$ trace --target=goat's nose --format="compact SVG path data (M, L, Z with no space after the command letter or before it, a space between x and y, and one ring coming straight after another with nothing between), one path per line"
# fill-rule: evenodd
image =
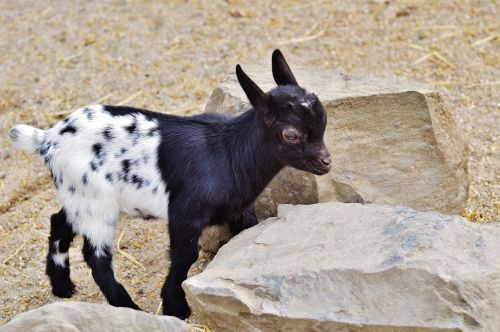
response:
M320 159L322 163L326 166L330 166L332 162L332 160L330 154L328 150L323 150L320 156Z
M324 157L321 157L321 162L326 166L330 166L332 162L332 160L330 156L326 157L322 156Z

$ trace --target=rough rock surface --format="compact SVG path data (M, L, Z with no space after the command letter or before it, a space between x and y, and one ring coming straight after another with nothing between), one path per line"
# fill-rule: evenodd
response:
M274 206L278 203L304 204L304 197L308 195L309 203L317 198L321 201L366 202L408 206L423 211L457 212L465 207L469 184L466 163L467 149L457 131L452 113L445 108L438 92L428 87L402 80L361 76L351 76L336 72L316 69L292 68L299 83L310 91L315 92L322 101L328 116L328 124L325 136L326 143L332 153L334 164L331 172L323 177L305 176L301 178L286 170L274 184L273 192L283 193L271 196L265 191L259 201L259 205ZM235 114L245 111L249 106L242 90L237 83L234 73L230 73L221 85L214 90L205 111ZM274 87L270 69L264 66L243 66L249 74L265 91ZM316 180L317 184L308 185L306 191L301 190L301 186L289 187L297 178L301 183L305 179ZM273 209L264 210L263 215L269 216Z
M497 331L500 324L500 259L500 226L475 224L459 216L451 216L433 212L420 212L407 208L372 204L366 205L331 202L302 206L281 205L278 218L271 218L240 234L223 247L203 272L185 281L183 285L189 302L201 320L218 331L455 331Z
M162 331L169 332L194 331L188 324L175 317L165 316L157 316L139 311L126 308L118 308L107 305L64 301L46 305L42 307L25 312L17 316L10 322L0 328L1 332L43 332L47 331L62 332L85 332L90 331L94 332L143 331Z

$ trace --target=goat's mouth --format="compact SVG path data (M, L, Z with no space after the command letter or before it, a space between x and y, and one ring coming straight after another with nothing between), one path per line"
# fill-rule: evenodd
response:
M308 171L316 175L323 175L329 172L331 168L331 165L326 165L322 163L319 161L310 161L308 169Z

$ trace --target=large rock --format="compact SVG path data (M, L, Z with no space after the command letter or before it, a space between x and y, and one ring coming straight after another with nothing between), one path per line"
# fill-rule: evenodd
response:
M159 331L172 332L195 331L188 324L175 317L163 316L157 316L126 308L118 308L108 305L64 301L50 304L21 314L17 316L10 322L0 328L1 332L44 332L48 331L59 332L108 332L135 331L139 332L146 331Z
M466 147L461 139L450 111L445 108L438 92L426 86L397 79L378 78L365 76L353 76L325 70L293 68L299 84L316 93L322 101L328 116L328 124L325 136L326 143L332 154L334 163L330 174L318 177L303 173L302 177L297 176L297 172L286 171L272 183L269 190L264 192L258 202L260 216L268 216L275 213L277 203L305 204L319 201L366 202L408 206L423 211L432 210L446 213L459 211L465 206L469 183L466 167ZM230 73L221 85L214 90L205 111L237 114L246 111L250 107L234 73ZM265 66L243 66L249 74L265 91L276 85L272 80L271 69Z
M269 219L241 233L220 249L218 254L203 272L185 281L183 285L189 302L201 320L218 331L471 331L498 331L500 321L500 226L474 224L461 217L445 215L434 212L420 212L407 208L370 204L321 203L305 206L280 206L279 217Z

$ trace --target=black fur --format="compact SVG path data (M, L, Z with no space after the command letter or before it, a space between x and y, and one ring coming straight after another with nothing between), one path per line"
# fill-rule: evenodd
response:
M127 307L139 310L139 307L134 303L125 289L115 278L112 266L112 256L110 248L105 248L102 253L98 254L96 249L92 245L88 238L84 237L83 255L85 261L92 270L92 276L109 303L114 306Z
M97 143L92 146L92 149L94 153L97 158L101 158L102 156L102 144L98 143Z
M86 108L82 111L85 113L88 120L93 120L94 116L94 114L93 110L89 108Z
M61 253L67 253L70 245L75 235L70 224L66 221L66 215L64 210L60 210L58 213L51 216L51 227L49 239L49 249L46 262L46 273L49 277L54 295L63 298L68 298L72 296L76 287L70 279L70 273L69 260L66 258L65 267L55 264L52 256L58 252ZM58 242L58 248L55 246L57 240Z
M112 131L112 128L110 127L108 127L103 130L102 134L107 141L111 141L115 137Z
M113 181L113 177L112 173L106 173L105 177L107 181L109 181L111 184Z
M76 127L75 127L71 125L68 125L66 126L60 130L60 134L62 135L66 133L68 133L75 134L77 131Z

